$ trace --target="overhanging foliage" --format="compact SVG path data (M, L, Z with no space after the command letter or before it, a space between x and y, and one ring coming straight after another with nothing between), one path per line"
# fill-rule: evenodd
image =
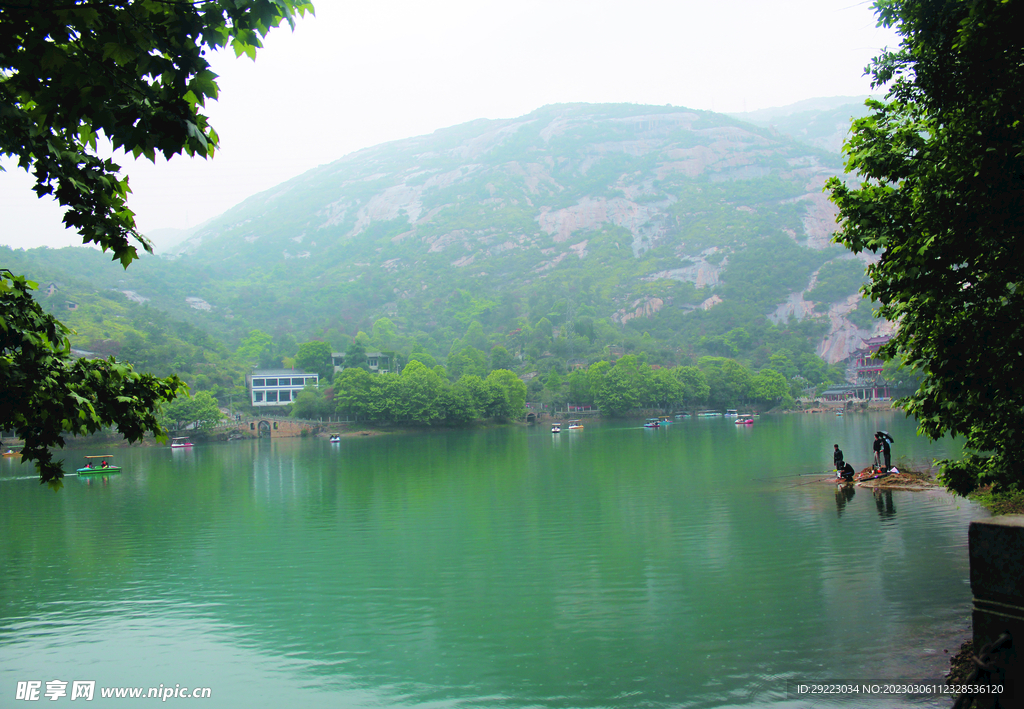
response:
M98 138L109 140L115 148L154 160L159 151L166 159L178 154L212 156L219 140L202 111L206 99L217 98L218 86L205 55L209 49L228 46L253 58L268 30L313 8L311 4L286 0L195 2L152 0L53 3L36 0L16 0L0 4L0 155L17 158L19 167L35 174L37 195L53 195L65 210L64 224L105 250L110 249L126 267L138 254L130 239L152 250L136 228L133 212L127 207L128 180L119 176L120 166L97 155Z
M58 487L63 473L59 462L54 462L51 448L64 446L64 432L82 436L112 425L129 441L139 441L147 431L157 434L161 432L153 409L159 402L172 400L184 387L177 375L161 379L137 372L129 365L110 360L75 359L71 356L66 327L44 312L29 293L36 285L3 269L0 276L0 428L15 431L24 441L23 460L37 462L42 481Z
M867 249L882 256L870 269L866 295L880 302L880 315L899 324L898 334L881 353L889 359L898 356L925 374L919 390L905 401L907 412L919 418L921 431L934 438L949 434L965 437L967 452L963 460L945 462L943 477L950 490L963 494L988 483L1000 488L1020 487L1024 479L1024 439L1021 434L1024 405L1024 293L1021 289L1024 259L1024 125L1024 49L1017 30L1024 22L1024 5L996 0L925 2L921 0L877 0L876 5L882 25L897 27L903 39L899 49L876 58L868 69L876 86L890 85L885 101L869 101L872 114L855 122L853 135L846 146L847 170L865 181L855 188L834 179L827 186L840 210L841 228L835 238L855 252Z

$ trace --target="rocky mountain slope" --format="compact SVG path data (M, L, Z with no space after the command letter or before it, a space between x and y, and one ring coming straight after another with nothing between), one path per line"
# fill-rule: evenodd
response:
M801 142L770 125L758 126L729 116L674 107L619 105L555 105L516 119L476 122L356 152L253 197L200 228L179 245L158 244L158 256L146 256L125 272L91 249L7 253L10 265L59 289L46 300L56 310L79 307L70 317L83 345L115 347L136 336L159 348L162 311L181 324L183 337L206 347L200 331L233 350L255 328L271 334L285 357L301 341L320 337L343 349L360 329L406 355L415 347L442 361L467 342L486 353L496 343L532 362L599 358L614 348L647 352L652 363L675 364L708 354L738 357L761 369L779 353L783 362L818 353L830 363L842 360L867 337L887 331L856 293L864 277L864 261L828 242L836 214L821 189L825 180L842 169L839 155Z
M815 317L822 325L818 351L830 362L838 361L886 325L866 318L854 284L828 302L807 301L823 265L852 257L829 243L836 212L821 190L826 178L841 171L841 157L780 132L719 114L672 107L573 104L549 106L517 119L479 121L359 151L253 197L199 229L173 252L187 272L207 274L173 295L179 304L194 297L209 305L211 315L303 331L349 331L384 314L440 344L461 335L452 299L478 300L476 319L495 329L513 329L516 316L528 320L547 315L554 324L569 311L580 311L691 350L697 340L768 316L775 324ZM146 297L145 282L130 288Z
M851 119L865 116L869 113L865 103L868 96L808 99L788 106L741 113L729 114L735 118L760 126L773 128L802 142L838 154L849 133Z

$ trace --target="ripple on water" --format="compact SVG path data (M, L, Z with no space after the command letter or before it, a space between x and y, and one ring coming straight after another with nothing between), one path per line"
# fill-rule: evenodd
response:
M979 512L940 493L894 493L880 498L861 488L848 500L826 484L792 486L751 480L813 471L838 430L794 418L763 422L742 436L728 426L682 424L660 432L588 426L581 437L556 444L547 436L516 431L354 442L336 451L314 441L197 448L189 458L131 450L132 471L104 484L70 485L57 497L28 481L5 481L0 496L0 585L5 603L0 614L0 680L46 668L87 671L113 686L182 682L214 687L230 706L289 706L301 695L303 706L707 706L738 705L807 706L786 697L784 679L878 677L880 646L905 663L885 668L912 677L941 663L940 646L962 631L970 600L966 579L966 523ZM908 448L907 434L887 425Z

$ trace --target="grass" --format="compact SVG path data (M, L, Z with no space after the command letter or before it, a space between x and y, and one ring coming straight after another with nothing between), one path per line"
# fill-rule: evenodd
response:
M1013 491L993 493L989 487L972 493L968 497L982 505L994 515L1024 514L1024 491Z

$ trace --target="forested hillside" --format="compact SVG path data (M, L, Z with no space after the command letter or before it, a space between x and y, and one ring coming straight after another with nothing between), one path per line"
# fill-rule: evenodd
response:
M724 115L678 108L622 105L555 105L516 119L471 123L353 153L251 198L201 228L169 257L145 257L126 271L91 249L4 251L3 264L59 291L39 298L77 330L75 347L116 354L157 370L180 371L198 388L235 396L246 366L293 364L301 342L323 340L334 350L379 349L446 367L452 380L465 370L485 377L497 346L503 367L523 374L559 372L625 353L639 354L647 363L669 367L695 364L703 357L733 358L754 373L771 368L796 387L836 380L842 372L826 365L842 360L866 337L884 328L857 294L865 264L829 242L835 214L820 188L842 168L839 155Z

